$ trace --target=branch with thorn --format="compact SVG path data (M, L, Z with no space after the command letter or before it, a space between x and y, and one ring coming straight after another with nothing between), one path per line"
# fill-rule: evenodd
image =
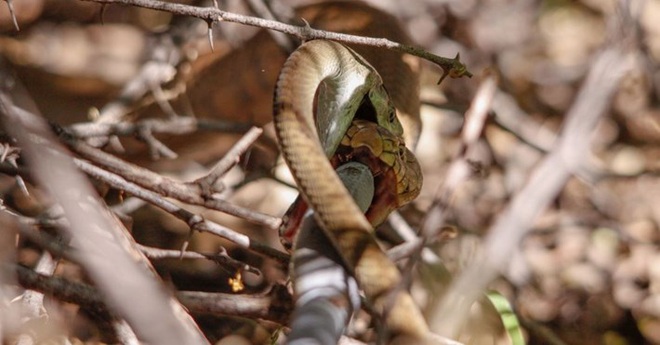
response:
M303 41L318 39L324 39L353 44L379 47L413 55L429 61L442 69L443 73L438 83L442 82L447 76L453 78L472 77L472 74L460 60L459 53L453 58L449 58L438 56L418 47L405 45L383 38L373 38L327 31L314 29L309 24L302 26L297 26L275 21L223 11L217 8L203 7L198 7L155 0L87 0L105 5L110 4L128 5L166 12L174 14L195 17L203 20L209 23L209 31L212 23L224 21L262 28L280 32L294 36Z

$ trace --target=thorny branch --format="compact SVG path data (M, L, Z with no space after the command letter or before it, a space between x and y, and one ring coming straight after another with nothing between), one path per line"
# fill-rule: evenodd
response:
M458 54L453 58L441 57L430 53L421 48L405 45L383 38L374 38L345 34L314 29L307 25L301 27L270 20L227 12L216 8L205 8L153 0L85 0L105 4L120 4L134 6L199 18L209 23L225 21L277 31L292 35L304 41L316 39L327 39L347 43L385 48L396 51L413 55L427 60L439 66L444 72L438 82L442 82L446 77L459 78L464 76L471 77L472 73L468 71L467 67L461 62Z
M154 191L158 191L165 196L177 196L184 201L190 201L213 208L221 208L233 214L267 225L278 224L278 220L274 217L259 214L253 211L236 207L222 200L214 198L207 199L203 196L213 194L197 183L192 185L180 183L144 169L130 164L109 154L85 144L62 133L63 141L78 153L87 158L94 158L112 171L124 172L123 177L99 168L77 158L73 160L77 167L91 176L107 183L113 187L127 192L151 203L169 212L189 225L192 230L204 231L218 235L246 248L273 258L280 262L287 262L289 256L266 245L252 240L247 236L210 221L204 220L201 216L188 211L163 198ZM219 177L219 171L224 172L229 165L237 160L239 155L256 139L261 130L255 129L247 134L221 163L209 175L213 181ZM147 189L126 179L131 179L147 186Z

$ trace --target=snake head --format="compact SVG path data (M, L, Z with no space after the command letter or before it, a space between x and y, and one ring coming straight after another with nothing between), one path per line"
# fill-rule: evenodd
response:
M390 132L395 136L401 137L403 134L403 127L398 118L396 112L396 110L384 86L381 84L372 88L367 95L375 113L375 121L377 124Z

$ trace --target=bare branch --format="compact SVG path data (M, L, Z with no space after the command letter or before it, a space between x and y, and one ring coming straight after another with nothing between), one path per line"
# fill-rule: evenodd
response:
M37 219L24 216L6 210L4 211L13 216L21 223L29 226L20 227L20 233L38 246L57 256L79 264L81 259L76 250L69 245L59 236L52 236L42 231L36 231L32 226L55 226L63 228L68 227L68 222L62 218L55 220L41 218ZM150 247L139 244L136 244L137 248L149 259L200 259L210 260L238 271L247 271L261 276L261 272L256 268L245 263L230 257L225 248L220 248L219 252L215 254L205 254L194 252L164 249Z
M398 211L393 211L388 218L389 224L404 241L403 243L391 248L387 252L389 258L396 262L411 257L421 249L422 258L427 262L436 262L441 259L430 249L424 247L425 241L419 238L412 227L408 224L406 220Z
M105 305L102 295L93 287L87 284L72 282L60 277L47 276L22 266L15 265L18 281L24 288L33 290L53 296L59 300L65 302L74 303L80 305L84 305L88 311L99 314L109 315L110 313Z
M288 319L293 307L292 297L285 286L275 285L267 294L249 295L215 293L191 291L184 291L177 293L178 298L186 307L192 313L216 315L225 315L267 320L283 325L288 324Z
M8 163L11 167L15 168L18 172L19 168L17 163L17 159L19 158L20 149L12 146L7 143L0 143L0 163ZM29 192L22 177L18 173L14 175L18 186L25 195L29 195Z
M146 129L142 129L139 133L138 137L145 141L149 147L152 159L157 160L163 157L170 159L174 159L179 156L174 151L170 149L164 144L160 141L154 137L150 130Z
M256 295L241 295L233 294L186 291L178 292L177 296L180 301L190 312L198 314L235 316L240 317L258 318L286 325L292 306L292 298L285 287L276 285L268 293ZM23 287L50 295L61 301L77 304L85 307L88 311L102 315L110 314L99 291L87 284L75 282L58 277L52 277L43 275L21 266L15 266L19 282Z
M98 122L105 123L113 123L118 122L124 115L130 111L130 107L148 92L154 90L154 87L158 86L173 79L176 73L176 70L170 61L161 61L154 59L144 64L134 79L127 83L121 93L117 100L109 103L102 108L99 113ZM175 48L168 46L162 47L162 49L168 52Z
M248 0L247 3L251 10L260 17L265 19L272 20L278 20L282 21L281 18L277 18L265 0ZM269 31L274 41L285 51L289 53L294 51L296 44L292 38L280 32L274 31Z
M72 125L66 127L67 132L74 137L80 139L95 137L120 136L134 136L138 134L143 130L149 130L151 133L180 135L193 133L200 130L209 131L217 131L235 133L243 133L251 127L241 123L231 123L219 120L203 119L181 116L179 117L164 119L145 119L134 122L119 122L115 123L93 122L85 122Z
M513 97L500 90L495 93L492 106L495 116L495 123L499 126L530 146L542 152L547 152L551 150L556 140L556 134L549 129L542 126L531 119L529 115L524 113L520 108Z

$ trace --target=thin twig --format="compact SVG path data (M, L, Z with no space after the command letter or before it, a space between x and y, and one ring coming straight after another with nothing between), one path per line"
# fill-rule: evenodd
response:
M177 297L192 313L214 315L225 315L267 320L282 325L288 324L293 305L292 298L286 287L276 285L266 294L253 295L216 293L189 291L182 291L177 293Z
M135 77L129 82L124 87L116 101L111 102L105 105L99 112L97 122L108 123L113 123L118 122L124 115L130 111L130 107L146 94L154 89L153 85L161 85L173 79L176 73L174 63L178 63L178 61L162 61L161 56L170 56L176 48L169 42L158 47L154 50L152 60L145 63Z
M69 281L63 278L43 275L23 266L17 265L15 267L17 275L18 281L24 288L42 292L54 297L63 302L74 303L85 307L87 311L108 315L110 314L100 293L93 287L87 284Z
M10 15L12 19L13 24L16 30L16 31L20 31L20 28L17 20L12 1L14 0L5 0L5 1L7 4Z
M551 150L557 138L556 134L551 130L534 121L529 115L524 113L512 96L499 89L495 94L492 105L492 108L495 114L494 121L499 127L507 131L517 137L517 138L531 147L545 153Z
M246 271L257 275L261 275L260 270L241 261L231 258L227 253L226 248L220 248L220 252L216 254L204 254L196 252L176 250L155 248L138 244L138 248L149 258L153 260L172 259L204 259L213 261L232 268L238 271Z
M126 345L140 345L142 344L139 340L137 336L130 327L130 325L124 320L111 320L112 328L119 344Z
M545 326L540 323L522 316L518 314L518 318L523 327L529 331L530 333L543 340L543 342L549 345L569 345L561 339L549 328Z
M405 242L392 248L387 251L388 257L394 261L399 261L412 255L424 245L424 242L417 235L412 227L408 224L406 220L398 211L394 211L389 215L388 220L389 224L404 241ZM422 248L422 255L425 262L436 262L440 260L437 254L435 254L430 248Z
M164 134L181 135L193 133L200 130L225 132L234 133L242 133L248 130L251 126L241 123L235 123L209 119L200 119L192 117L182 116L165 119L144 119L134 122L120 122L114 123L92 122L86 122L74 124L66 127L67 132L74 137L80 139L95 137L122 136L135 136L145 129L155 134Z
M246 0L247 4L255 14L262 18L270 20L277 20L282 21L281 18L277 18L269 6L269 4L264 0ZM289 53L293 52L295 48L295 42L288 36L280 32L270 30L269 32L274 41L286 52Z
M384 48L420 57L434 63L443 70L443 74L438 82L439 83L448 76L454 78L459 78L464 76L471 77L472 75L461 61L459 54L454 58L441 57L430 53L421 48L405 45L383 38L372 38L313 29L309 26L295 26L275 21L232 13L209 7L205 8L153 0L85 0L105 4L113 3L134 6L167 12L175 14L196 17L209 22L219 22L223 21L236 23L273 30L292 35L304 41L316 39L324 39L360 45L366 45Z
M213 187L217 180L224 175L234 166L238 163L242 154L256 141L263 131L260 127L252 127L240 140L233 145L233 146L217 164L204 176L186 185L195 184L201 192L201 195L207 199L211 198L214 192Z
M454 192L470 175L470 165L465 154L475 145L480 137L486 121L486 117L490 108L497 85L495 77L488 77L482 83L478 91L465 115L465 121L461 135L461 142L447 171L447 176L442 185L438 189L434 201L426 215L422 227L422 235L426 241L432 240L438 233L444 225L447 207Z
M51 235L43 231L38 231L33 227L24 226L20 228L20 234L39 247L58 257L60 257L70 261L78 263L80 259L75 250L72 249L71 246L60 237ZM20 218L18 222L22 222Z
M14 168L18 170L19 169L17 161L20 153L20 149L11 145L7 143L0 143L0 163L7 163ZM16 182L20 189L24 194L28 196L30 195L24 180L20 174L14 174Z
M141 129L137 137L146 142L149 148L152 160L158 160L162 157L169 159L175 159L179 156L174 151L169 148L163 143L154 137L151 131L147 129Z

